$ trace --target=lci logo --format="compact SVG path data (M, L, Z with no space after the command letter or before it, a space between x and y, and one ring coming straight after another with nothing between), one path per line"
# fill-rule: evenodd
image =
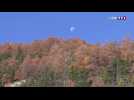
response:
M127 20L127 16L113 16L109 18L112 20L126 21Z
M124 20L124 21L128 18L125 16L119 16L118 15L117 20Z

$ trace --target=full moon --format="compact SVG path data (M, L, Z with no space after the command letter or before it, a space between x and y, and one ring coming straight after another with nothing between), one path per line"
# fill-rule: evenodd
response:
M73 25L71 28L70 26L70 31L72 32L76 29Z

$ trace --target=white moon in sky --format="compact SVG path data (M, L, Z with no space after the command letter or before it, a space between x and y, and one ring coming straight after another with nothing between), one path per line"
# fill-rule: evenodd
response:
M71 28L70 26L70 31L73 32L76 28L72 26Z

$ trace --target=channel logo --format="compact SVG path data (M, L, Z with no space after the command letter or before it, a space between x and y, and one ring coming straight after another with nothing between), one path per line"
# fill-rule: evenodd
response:
M115 20L122 21L126 21L127 20L127 16L113 16L108 18L111 20Z

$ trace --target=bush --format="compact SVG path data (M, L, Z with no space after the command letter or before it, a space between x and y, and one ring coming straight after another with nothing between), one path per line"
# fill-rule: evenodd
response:
M84 87L92 85L91 84L90 85L88 81L89 75L89 70L83 68L79 68L71 67L69 71L69 75L70 79L74 81L76 86L81 87L83 87L84 85Z
M63 78L62 74L63 75L62 73L57 73L53 70L50 68L52 67L48 68L44 70L39 73L38 74L38 75L31 77L27 80L26 84L25 84L22 86L29 87L51 87L64 86L64 82Z

